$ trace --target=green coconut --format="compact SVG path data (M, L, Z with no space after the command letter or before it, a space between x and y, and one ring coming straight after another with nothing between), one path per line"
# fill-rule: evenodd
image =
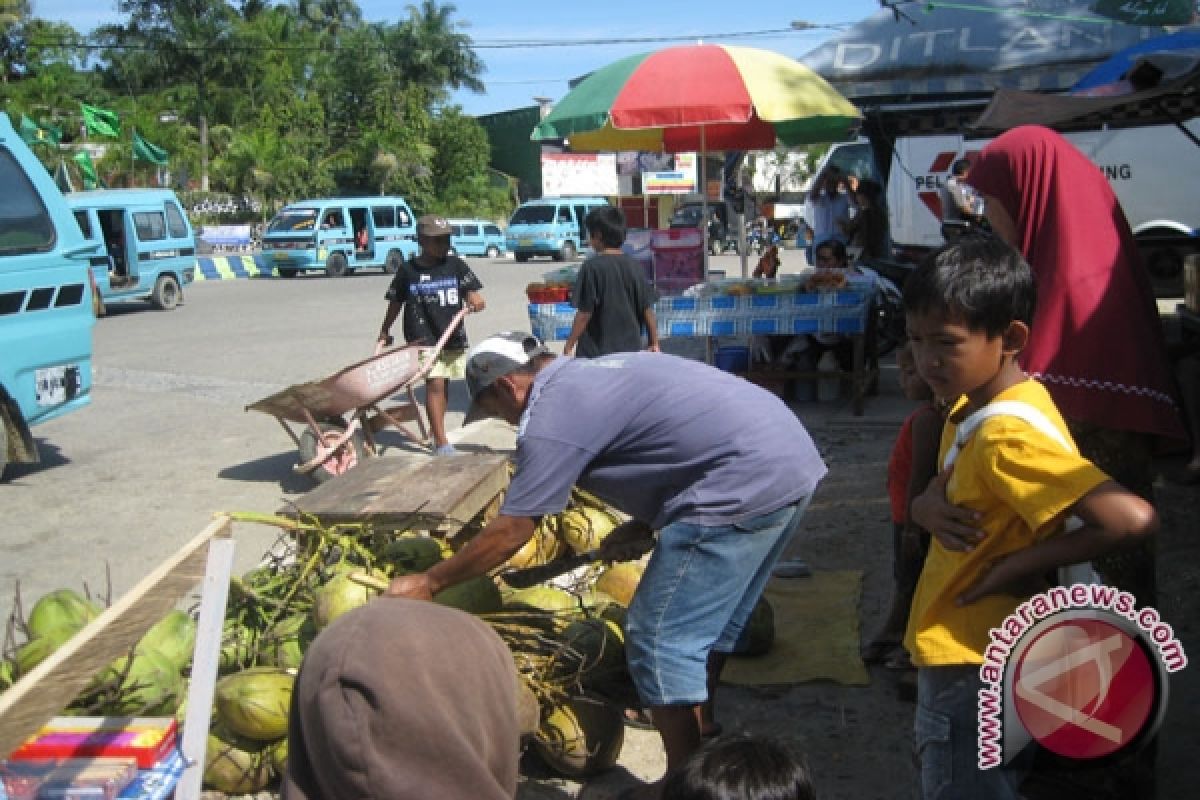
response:
M69 589L58 589L43 596L35 604L26 623L31 639L42 637L57 629L64 629L75 633L100 614L102 609L87 600L81 594Z
M436 539L407 532L386 545L378 555L378 565L393 575L399 575L423 572L443 560L442 546Z
M218 719L234 733L258 741L272 741L286 735L290 702L295 676L289 671L271 667L256 667L223 677L216 683L215 700Z
M286 769L288 754L288 740L286 736L266 747L266 754L271 770L277 775L283 775Z
M561 638L571 657L568 662L574 661L578 666L579 679L586 685L593 681L602 682L625 672L626 668L623 634L617 625L606 620L593 617L573 621L566 626Z
M137 716L173 715L183 697L184 683L179 671L166 656L155 650L136 651L131 660L128 656L120 657L110 664L93 679L92 687L104 693L103 712L110 715Z
M17 649L13 659L15 667L15 677L18 678L30 672L51 655L70 639L76 631L62 627L49 629L45 634L30 640Z
M644 566L636 562L622 562L610 567L601 574L594 584L595 589L610 596L618 603L627 608L631 601L644 571Z
M504 606L500 592L491 578L487 576L479 576L438 592L433 598L435 602L474 614L485 614L499 612Z
M303 659L304 652L318 633L311 615L300 614L282 619L261 635L258 639L259 662L264 665L288 669L299 668Z
M621 709L591 695L572 698L568 703L552 708L543 721L534 739L534 749L547 765L564 776L577 779L585 778L615 766L622 747L624 735L624 721Z
M241 795L259 792L269 785L273 776L266 744L242 737L218 724L211 730L207 740L203 781L205 785L229 795Z
M353 580L351 576L356 572L368 572L359 567L352 570L339 572L314 592L313 619L318 631L328 626L333 620L354 609L364 605L381 592ZM373 577L386 581L386 575L371 569L369 574Z
M504 595L504 609L531 609L549 612L570 611L580 610L581 604L580 599L574 595L560 588L544 585L540 585L527 588L514 590Z
M222 642L219 660L219 671L224 674L239 670L251 664L257 651L257 641L259 634L253 629L241 624L238 620L227 618L223 624Z
M733 652L739 655L748 656L759 656L768 652L773 644L775 637L774 615L772 607L764 595L758 601L745 628L735 645Z
M196 622L189 613L179 610L173 610L157 623L142 637L137 646L138 651L155 650L166 657L181 673L192 660L196 636Z

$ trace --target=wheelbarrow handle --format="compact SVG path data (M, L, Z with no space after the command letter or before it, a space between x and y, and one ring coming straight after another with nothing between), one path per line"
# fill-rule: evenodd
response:
M453 334L460 325L467 314L472 313L473 309L470 306L464 305L452 320L434 346L434 354L440 353L443 348ZM373 355L378 355L394 344L394 337L389 335L384 339L377 339Z

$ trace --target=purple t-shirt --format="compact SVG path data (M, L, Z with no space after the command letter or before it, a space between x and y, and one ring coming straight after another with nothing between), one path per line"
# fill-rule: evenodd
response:
M577 484L624 512L659 529L675 521L715 526L739 522L780 509L811 493L827 470L804 426L781 400L754 384L701 363L665 354L643 352L615 354L595 359L556 359L541 370L530 390L529 400L518 430L515 472L501 511L508 516L533 517L557 513L566 507L571 487Z

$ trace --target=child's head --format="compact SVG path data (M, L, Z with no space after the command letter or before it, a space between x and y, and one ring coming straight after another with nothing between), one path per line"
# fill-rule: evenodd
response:
M626 231L626 224L622 211L612 206L605 205L593 208L586 216L585 223L590 239L597 240L606 248L620 248L625 241Z
M928 384L920 375L916 367L916 361L912 349L911 343L905 342L897 351L896 359L901 389L906 398L915 402L928 402L934 400L934 395Z
M451 246L450 239L452 232L451 226L445 218L435 215L424 215L418 221L417 229L418 241L422 256L432 261L441 262L447 257Z
M815 796L808 771L802 760L780 744L768 739L743 735L721 737L710 742L694 754L681 769L669 776L663 788L662 800L724 800L729 797L744 800L814 800Z
M844 243L836 239L827 239L815 247L814 254L815 266L819 268L845 268L848 264L848 254Z
M904 301L909 340L918 370L936 395L950 399L989 386L1000 373L1016 368L1015 357L1026 344L1036 302L1035 283L1029 266L1015 250L994 236L971 235L950 243L931 254L905 282Z

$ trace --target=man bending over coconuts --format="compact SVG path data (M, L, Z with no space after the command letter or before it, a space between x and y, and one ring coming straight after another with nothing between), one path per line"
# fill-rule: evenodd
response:
M505 562L530 539L540 518L563 511L576 484L632 517L602 541L600 559L621 562L655 548L627 612L626 635L627 663L637 691L664 743L668 774L680 768L701 743L702 724L711 723L712 696L727 654L732 651L777 561L791 539L826 468L805 428L781 400L754 384L701 363L661 353L621 353L588 360L555 356L533 335L509 331L485 339L467 354L466 382L473 401L466 420L495 416L517 426L516 467L499 515L457 553L423 573L396 577L387 594L428 600L442 589L484 574ZM657 798L662 782L645 787L640 795Z

